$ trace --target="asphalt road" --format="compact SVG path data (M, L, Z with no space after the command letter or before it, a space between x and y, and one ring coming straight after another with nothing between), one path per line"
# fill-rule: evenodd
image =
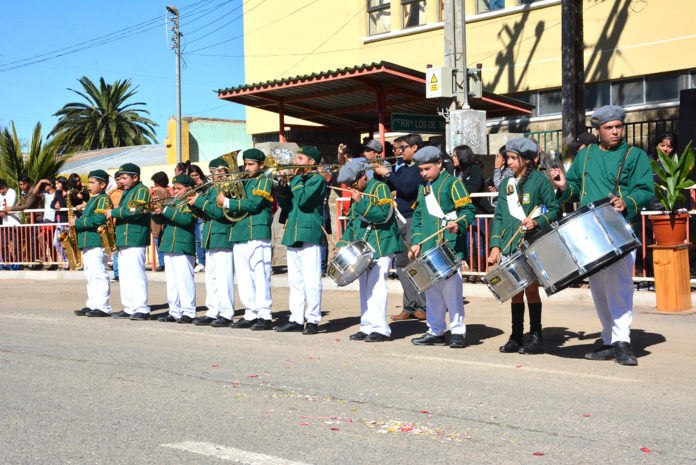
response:
M358 330L358 301L356 292L324 292L325 319L319 335L311 336L162 323L76 317L71 310L84 306L84 283L77 281L42 281L4 280L0 282L0 407L1 411L0 463L85 464L118 463L157 464L192 463L303 464L618 463L672 464L696 462L696 356L693 350L696 316L670 316L635 312L632 338L640 366L627 368L612 362L588 362L581 357L598 338L599 323L591 305L545 303L543 321L547 355L530 356L500 354L497 348L507 340L510 323L509 306L474 297L466 306L467 349L413 346L409 339L426 331L424 323L412 321L392 323L394 341L383 343L350 342L348 336ZM165 310L164 283L150 283L150 302L158 313ZM275 315L287 317L287 288L273 289ZM118 284L113 286L112 305L119 310ZM397 298L390 295L390 313L399 312ZM203 288L199 287L199 305L204 301Z

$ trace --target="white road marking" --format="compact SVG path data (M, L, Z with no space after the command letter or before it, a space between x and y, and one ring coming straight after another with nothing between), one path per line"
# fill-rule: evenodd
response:
M281 458L268 455L255 453L243 450L205 442L185 441L185 442L170 444L162 444L162 447L166 447L185 451L206 456L214 457L219 459L239 462L250 465L308 465L304 463L292 461Z

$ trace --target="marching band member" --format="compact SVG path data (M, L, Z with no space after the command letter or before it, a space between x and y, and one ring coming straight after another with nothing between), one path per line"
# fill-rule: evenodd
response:
M630 147L623 139L625 112L620 106L606 105L596 110L589 121L595 127L599 140L599 144L591 144L579 151L566 175L559 169L550 169L553 184L557 187L560 202L579 202L581 207L609 196L611 204L615 210L622 213L629 220L639 213L642 208L654 196L653 175L646 153L638 147ZM635 260L635 250L616 262L589 277L589 281L594 303L602 326L601 334L603 345L595 351L585 354L585 358L592 360L614 360L623 365L637 365L637 360L630 347L630 328L632 321L633 291L632 273Z
M288 175L282 176L277 195L279 204L288 214L281 243L287 246L287 266L290 289L289 303L291 315L288 323L275 328L278 332L301 331L307 335L317 334L321 315L321 251L320 244L323 233L321 229L323 201L326 189L326 182L323 176L315 170L308 168L299 168L294 171L293 178L288 181ZM300 148L293 164L298 165L307 165L319 163L322 156L316 147L305 146Z
M561 216L561 210L552 185L546 176L535 169L533 161L538 153L538 146L532 140L525 138L516 138L508 141L506 148L507 165L514 173L513 177L505 178L500 185L497 204L491 232L489 262L494 265L499 263L502 258L513 254L524 239L524 231L544 228ZM541 313L542 305L539 294L539 285L536 281L523 291L514 296L511 301L512 333L507 343L499 348L501 352L508 353L538 354L543 352L541 329ZM526 293L529 312L530 332L527 337L523 337L524 321L524 297ZM547 211L535 208L543 204Z
M356 240L363 239L375 250L373 265L359 276L361 312L360 331L350 336L350 340L363 340L367 342L379 342L391 340L391 329L386 320L387 299L388 291L386 279L394 254L402 251L398 226L396 222L392 200L389 189L385 183L374 178L367 179L364 165L361 161L355 160L348 163L341 168L338 174L338 182L352 187L352 203L347 227L336 247L341 248Z
M104 212L112 208L112 203L105 191L109 177L104 170L94 170L89 173L88 180L88 188L91 195L80 217L69 218L69 225L74 227L77 234L77 243L82 252L82 258L84 266L84 273L87 280L87 298L86 307L81 310L74 310L78 316L86 315L90 317L108 317L112 311L109 303L110 291L110 282L106 267L108 256L102 246L101 237L97 232L98 227L102 225L107 221Z
M245 171L251 176L243 184L246 194L246 199L229 199L222 192L217 195L217 203L230 212L233 216L246 213L247 216L235 223L232 232L232 241L234 245L234 262L237 273L237 286L240 298L245 307L244 317L231 325L232 328L250 328L254 330L272 330L272 319L271 308L272 304L270 283L271 275L271 230L272 216L271 209L273 180L261 175L264 167L265 153L252 147L242 153Z
M158 321L165 322L192 323L196 316L194 272L195 252L195 227L197 219L191 211L186 201L181 201L179 205L167 206L162 210L158 205L154 211L153 220L161 224L166 224L160 245L160 252L164 253L165 267L165 274L167 285L167 297L169 308L168 313L159 317ZM172 181L175 196L183 196L190 190L194 182L188 174L181 174L174 177Z
M467 191L461 181L444 170L439 149L433 146L426 146L416 152L413 159L418 166L421 175L427 182L425 186L420 186L413 216L411 236L412 245L408 257L413 260L420 254L424 253L437 246L437 240L433 237L420 246L419 242L444 227L448 228L441 235L447 246L461 259L465 251L465 233L475 216L475 208ZM449 311L451 337L449 347L454 348L464 348L466 327L463 321L464 313L461 269L458 269L452 276L435 284L426 291L426 319L429 329L427 333L420 337L411 340L414 345L446 345L444 334L447 328L444 312ZM453 221L462 218L457 222Z
M140 181L140 167L132 163L126 163L117 170L114 177L119 178L124 190L118 207L106 211L105 215L107 219L114 218L118 221L115 228L116 238L116 245L119 249L118 254L120 284L120 295L124 310L117 313L111 313L113 318L129 318L135 320L147 320L151 309L147 305L148 292L145 271L145 250L150 242L150 216L148 212L139 206L148 206L150 199L149 189Z
M206 193L193 196L189 198L188 203L195 212L203 218L201 246L206 250L206 269L205 273L206 303L207 310L205 316L195 319L195 325L210 325L214 327L228 327L232 322L234 314L234 286L233 277L234 273L232 231L232 224L225 216L223 211L216 203L216 199L221 190L217 185L212 185ZM220 157L209 162L209 168L213 177L217 181L224 181L223 176L229 173L229 167L226 161Z

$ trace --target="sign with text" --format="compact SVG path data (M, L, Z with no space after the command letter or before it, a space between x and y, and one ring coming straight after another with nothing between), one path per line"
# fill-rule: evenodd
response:
M404 114L392 113L391 118L391 130L395 132L422 133L444 133L446 128L446 123L443 117L438 116L411 114Z

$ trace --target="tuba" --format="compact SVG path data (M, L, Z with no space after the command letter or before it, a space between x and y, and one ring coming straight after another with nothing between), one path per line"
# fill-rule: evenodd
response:
M58 238L68 260L70 270L78 270L83 268L82 255L77 243L77 234L74 226L69 226L68 229L61 232ZM66 197L66 203L68 210L67 215L69 219L75 218L74 209L70 197L69 192Z
M107 219L105 224L98 227L96 232L100 235L102 246L106 253L110 255L115 253L119 250L116 244L116 237L114 223L114 219ZM106 209L95 209L94 214L105 213ZM107 208L112 208L113 206L111 201L107 196L108 202Z
M231 199L238 200L247 198L244 183L237 181L241 176L237 163L236 155L240 152L238 150L221 156L227 163L230 169L230 180L226 183L224 179L216 183L225 196ZM223 209L224 216L231 222L235 223L242 220L247 217L250 213L244 213L240 215L232 215Z

